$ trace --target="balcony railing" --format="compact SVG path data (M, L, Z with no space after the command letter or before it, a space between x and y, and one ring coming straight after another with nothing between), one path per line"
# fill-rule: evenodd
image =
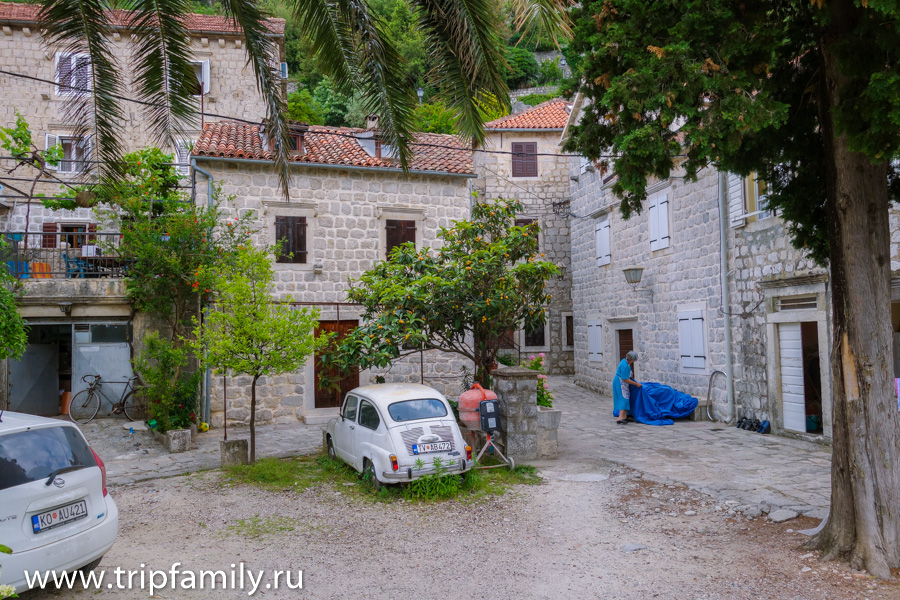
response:
M19 280L58 278L122 278L127 276L129 262L119 256L118 249L121 239L121 233L75 232L28 232L26 248L24 232L5 232L1 234L7 243L4 247L0 247L0 266Z

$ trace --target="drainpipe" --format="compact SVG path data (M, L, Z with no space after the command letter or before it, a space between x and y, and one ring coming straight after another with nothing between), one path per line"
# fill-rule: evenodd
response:
M732 346L731 314L728 308L729 289L728 285L727 226L727 219L728 215L725 196L725 172L718 170L718 197L720 236L720 268L722 299L720 308L724 317L725 371L728 408L726 423L730 423L734 420L735 412L732 365L733 361Z
M204 375L204 387L202 413L203 422L210 423L211 379L211 370L208 366ZM191 167L195 177L196 173L200 173L207 178L208 186L208 206L213 206L214 183L212 174L196 165L196 158L191 158ZM209 303L203 308L204 316L209 313ZM194 191L192 185L192 192Z

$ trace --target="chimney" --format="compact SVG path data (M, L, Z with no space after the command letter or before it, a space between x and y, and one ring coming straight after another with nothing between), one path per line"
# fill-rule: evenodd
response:
M372 113L366 116L366 130L373 130L378 129L379 117L376 113Z

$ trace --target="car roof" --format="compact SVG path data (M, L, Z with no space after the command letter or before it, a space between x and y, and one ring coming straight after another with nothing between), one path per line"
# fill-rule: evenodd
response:
M21 431L33 428L40 428L54 426L70 426L74 427L74 424L63 420L44 417L23 413L4 411L0 417L0 435Z
M425 385L406 383L390 383L386 384L376 384L357 387L348 393L364 397L379 406L385 407L394 402L406 400L433 398L445 400L444 396L435 389Z

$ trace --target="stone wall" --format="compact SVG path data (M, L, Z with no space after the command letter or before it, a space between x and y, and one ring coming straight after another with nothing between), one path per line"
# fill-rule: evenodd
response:
M268 164L237 163L200 158L197 164L212 174L216 184L221 184L223 197L234 196L234 202L223 206L228 216L252 210L259 232L255 240L258 245L275 244L274 220L276 215L307 217L307 247L309 251L306 264L275 264L276 298L302 302L345 303L349 279L358 277L384 256L384 225L387 218L416 220L418 247L439 247L438 230L468 217L470 204L469 179L456 176L426 175L404 175L397 172L346 170L303 165L292 168L290 201L283 200L274 169ZM313 387L314 373L311 359L297 372L281 376L262 378L258 384L258 422L294 422L315 408ZM425 383L453 398L461 392L462 368L468 362L458 357L432 351L424 354ZM245 422L249 419L250 377L235 377L228 380L228 422ZM360 373L360 385L374 381L375 376L382 375L388 381L420 382L420 357L416 354L394 363L391 369ZM357 306L318 305L321 320L357 320L361 317ZM211 399L212 426L221 426L223 418L222 377L213 379ZM199 175L197 203L206 202L207 185Z
M640 381L654 381L672 386L705 401L710 374L724 365L724 334L720 300L719 239L716 173L705 169L695 183L685 181L677 171L670 180L650 183L651 196L666 192L669 199L670 247L651 252L647 208L625 221L619 210L619 202L599 172L583 172L572 189L572 218L573 296L575 300L575 371L577 384L611 396L611 384L619 359L618 330L631 329L639 358L634 369ZM681 367L679 340L679 310L700 309L704 319L704 333L707 351L706 368L692 371ZM599 215L608 215L610 222L610 264L597 266L595 222ZM589 358L588 321L601 321L603 355L597 361ZM633 290L626 282L622 269L637 266L644 268L641 282ZM714 393L713 400L724 407L725 398L723 385Z
M553 374L571 374L574 368L572 347L565 344L565 315L572 313L570 261L571 248L568 219L555 213L552 204L568 201L570 190L570 174L574 157L538 156L538 178L512 178L511 154L497 154L479 151L475 155L475 168L478 178L474 183L482 199L515 198L523 202L524 210L520 217L537 219L541 228L539 244L543 259L552 262L565 271L565 277L551 279L548 283L548 291L553 299L547 311L547 342L545 346L534 347L520 346L524 358L539 351L547 354L546 365ZM510 152L512 142L537 142L538 154L559 154L559 131L539 132L488 132L484 149ZM518 342L524 345L524 339L520 332Z

